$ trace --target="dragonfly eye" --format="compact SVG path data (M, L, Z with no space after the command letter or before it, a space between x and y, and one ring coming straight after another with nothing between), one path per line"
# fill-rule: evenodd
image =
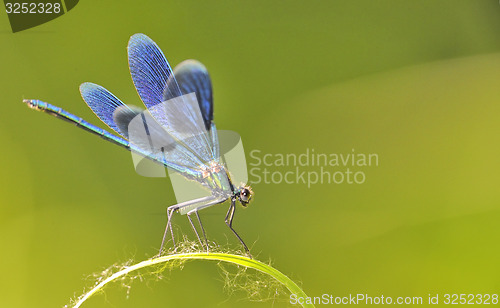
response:
M246 206L247 204L250 200L252 196L252 194L251 190L245 187L241 189L239 198L242 204L242 205Z

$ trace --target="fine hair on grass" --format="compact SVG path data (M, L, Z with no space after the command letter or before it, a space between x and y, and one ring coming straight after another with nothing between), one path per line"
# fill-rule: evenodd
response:
M95 284L79 297L71 301L70 305L64 307L80 308L88 298L98 293L103 293L106 286L112 282L117 282L127 289L127 294L130 290L132 282L138 280L142 282L148 277L157 280L163 279L165 270L182 269L186 262L194 260L217 262L224 284L224 290L231 295L235 292L244 291L248 300L253 301L280 300L288 293L296 294L297 297L308 297L302 289L288 277L270 265L250 258L241 253L222 248L214 243L210 243L210 252L203 251L197 243L185 239L177 244L176 249L171 250L161 256L152 258L136 263L130 260L121 264L116 264L95 275ZM304 303L302 307L315 307L310 304Z

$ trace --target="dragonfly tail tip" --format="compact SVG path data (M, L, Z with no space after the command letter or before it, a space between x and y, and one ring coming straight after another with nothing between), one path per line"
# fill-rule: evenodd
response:
M36 104L37 100L29 99L23 99L23 103L27 104L28 107L32 109L38 109L36 110L40 109L38 104L37 103Z
M28 106L32 108L34 104L33 103L31 99L23 99L23 103L27 104Z

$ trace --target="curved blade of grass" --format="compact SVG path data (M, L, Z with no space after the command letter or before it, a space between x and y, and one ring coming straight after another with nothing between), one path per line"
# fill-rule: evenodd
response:
M212 260L226 262L254 269L269 275L284 285L291 293L303 298L307 297L303 290L288 277L276 269L268 265L261 262L244 256L224 253L183 253L168 255L152 259L149 259L127 267L113 274L109 277L103 280L78 300L73 307L76 308L80 307L86 300L99 291L107 284L128 274L134 271L167 262L177 260ZM302 307L315 307L312 304L304 303Z

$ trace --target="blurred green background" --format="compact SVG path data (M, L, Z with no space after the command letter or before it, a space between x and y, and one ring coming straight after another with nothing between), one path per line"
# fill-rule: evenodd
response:
M36 98L60 106L104 128L80 97L77 86L87 80L103 85L127 103L140 105L128 71L126 45L131 34L143 32L157 42L173 66L187 58L196 58L208 67L214 84L215 118L219 129L235 130L242 136L247 154L256 149L264 153L303 153L308 148L323 153L378 153L380 166L365 168L366 182L360 185L338 184L252 184L256 198L248 209L237 208L235 226L260 261L272 260L274 266L300 283L309 296L367 293L372 296L423 296L450 293L498 293L500 286L500 227L500 138L499 74L500 70L500 6L498 1L388 1L82 1L66 15L38 27L12 35L5 11L0 14L0 94L4 109L0 113L1 160L0 229L0 307L60 307L93 283L91 274L131 258L138 261L156 254L165 224L165 208L176 201L167 179L139 177L134 171L130 154L66 123L28 109L21 99ZM215 263L193 262L159 282L134 282L127 297L127 289L116 285L89 301L87 307L288 307L287 298L260 303L246 301L244 293L224 294L222 278ZM227 204L201 212L209 237L236 248L237 243L223 223ZM182 216L175 221L193 238ZM273 172L295 168L268 167Z

